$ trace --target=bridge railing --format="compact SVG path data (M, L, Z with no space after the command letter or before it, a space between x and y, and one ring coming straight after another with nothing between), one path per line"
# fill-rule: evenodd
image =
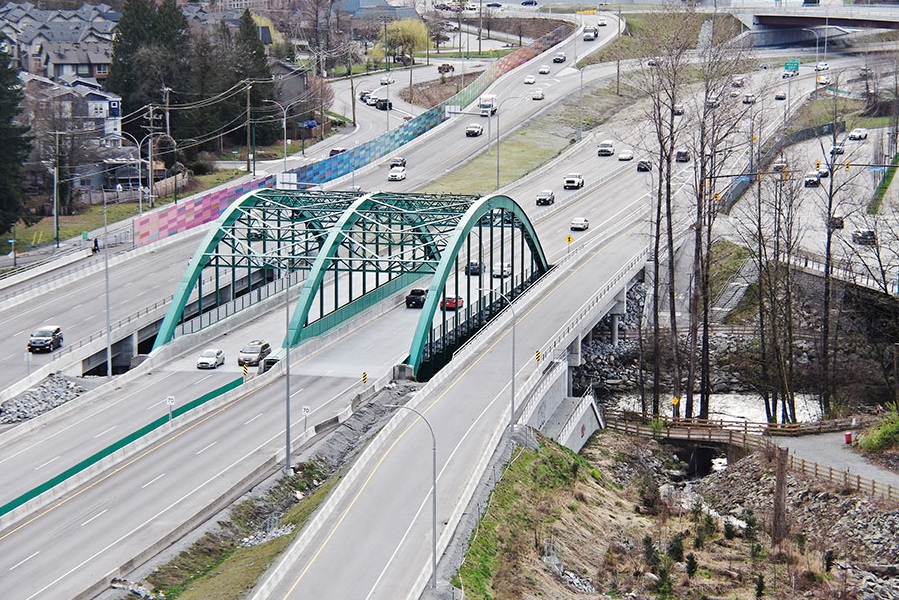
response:
M700 421L686 420L665 420L661 429L650 424L649 419L637 413L630 413L634 418L628 418L623 411L607 411L606 416L606 428L620 432L657 438L722 443L760 451L781 447L762 436L769 435L798 435L792 432L815 433L844 430L858 424L851 419L839 419L826 422L784 425L717 420ZM824 479L835 485L855 490L892 501L899 501L899 487L884 483L829 466L821 465L789 454L787 467L810 476ZM754 430L763 433L748 433ZM718 424L727 424L729 428Z

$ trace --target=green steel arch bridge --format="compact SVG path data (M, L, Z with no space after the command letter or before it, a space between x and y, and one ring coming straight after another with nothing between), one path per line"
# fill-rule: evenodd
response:
M179 336L210 326L221 314L230 315L293 285L301 290L292 308L282 348L275 356L329 331L380 302L393 298L407 287L427 287L428 291L412 340L407 361L419 379L427 379L451 359L453 352L550 269L543 250L526 212L510 197L502 195L479 197L470 195L327 191L290 191L263 189L246 194L231 205L208 232L185 271L155 341L154 351ZM451 310L458 297L461 305Z

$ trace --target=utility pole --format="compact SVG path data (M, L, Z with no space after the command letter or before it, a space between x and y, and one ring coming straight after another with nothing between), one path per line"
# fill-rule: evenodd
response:
M169 94L172 89L164 85L162 89L165 99L165 128L167 136L171 137L170 130L170 113L169 115L170 98Z
M54 131L55 139L54 168L53 201L54 226L56 241L56 248L60 248L59 229L59 199L58 195L59 175L59 131Z
M248 173L251 172L250 153L251 155L251 132L250 128L251 106L251 93L252 85L248 85L246 92L246 134L247 154L246 169Z

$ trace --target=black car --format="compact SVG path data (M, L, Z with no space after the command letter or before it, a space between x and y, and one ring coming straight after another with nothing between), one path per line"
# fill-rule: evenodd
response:
M416 288L411 290L405 299L405 304L407 308L423 308L428 292L429 291L425 289Z
M852 233L852 242L856 244L872 246L877 244L876 233L872 230L859 230Z
M652 169L652 165L651 161L647 160L639 160L636 167L638 172L650 172Z
M690 153L687 151L681 150L676 152L675 157L675 162L690 162Z
M44 325L31 334L30 338L27 344L27 350L32 353L42 351L51 352L55 349L61 347L63 340L63 335L60 327L53 325Z
M465 275L473 276L475 275L479 275L482 273L483 269L482 263L475 261L471 262L468 262L465 267L464 270Z
M523 0L521 3L522 6L537 6L537 0Z
M384 99L378 99L375 106L378 110L382 110L387 111L392 110L392 102L388 100Z

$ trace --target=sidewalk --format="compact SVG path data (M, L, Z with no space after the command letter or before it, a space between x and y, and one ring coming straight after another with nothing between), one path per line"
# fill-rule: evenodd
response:
M850 445L845 444L844 432L836 432L793 437L785 437L775 436L770 439L779 445L786 448L796 457L828 467L848 472L899 489L899 473L888 470L868 461L860 454L852 450Z

